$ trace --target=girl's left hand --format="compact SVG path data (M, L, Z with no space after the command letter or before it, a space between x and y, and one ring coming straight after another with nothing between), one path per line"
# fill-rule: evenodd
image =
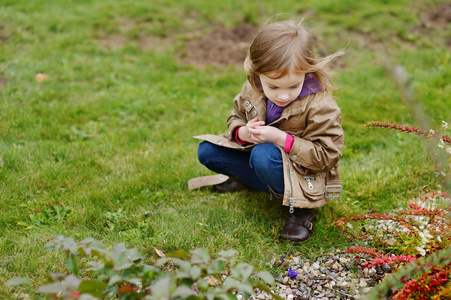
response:
M279 129L272 126L255 126L254 128L250 128L249 131L250 132L253 143L257 144L264 143L273 143L282 147L284 147L287 134Z

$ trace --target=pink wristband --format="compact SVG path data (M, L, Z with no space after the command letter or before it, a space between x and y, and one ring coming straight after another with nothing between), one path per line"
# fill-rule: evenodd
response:
M289 153L290 152L292 147L293 147L294 142L294 138L291 134L287 134L285 143L284 147L284 151L287 153Z
M244 145L248 144L247 142L243 141L240 139L239 140L238 133L239 130L242 126L239 127L234 130L234 135L235 139L239 144Z

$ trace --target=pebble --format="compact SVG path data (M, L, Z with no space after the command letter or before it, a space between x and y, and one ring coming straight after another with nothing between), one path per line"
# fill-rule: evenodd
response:
M362 289L363 288L367 286L367 282L363 279L361 279L359 283L359 285Z

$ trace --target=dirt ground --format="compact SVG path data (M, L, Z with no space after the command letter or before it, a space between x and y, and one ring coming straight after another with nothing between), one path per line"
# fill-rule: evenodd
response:
M228 65L232 64L242 66L248 50L253 38L258 31L258 27L250 24L243 23L232 29L228 29L222 26L217 28L210 34L202 36L199 38L189 40L186 44L186 53L181 57L184 62L198 66L213 65ZM339 57L332 63L334 68L343 68L345 65L345 57ZM319 53L322 56L327 55L326 51L319 47L322 40L315 38L314 43L317 44Z
M258 27L246 23L242 23L232 29L228 29L222 26L217 28L208 35L205 35L197 39L189 40L186 44L186 54L182 59L186 62L192 64L198 64L202 65L209 64L242 64L246 56L246 53L254 36L258 32Z

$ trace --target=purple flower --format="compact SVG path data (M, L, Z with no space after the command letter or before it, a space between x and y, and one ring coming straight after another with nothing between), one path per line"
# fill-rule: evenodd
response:
M290 278L294 278L299 274L290 267L288 270L288 274Z

